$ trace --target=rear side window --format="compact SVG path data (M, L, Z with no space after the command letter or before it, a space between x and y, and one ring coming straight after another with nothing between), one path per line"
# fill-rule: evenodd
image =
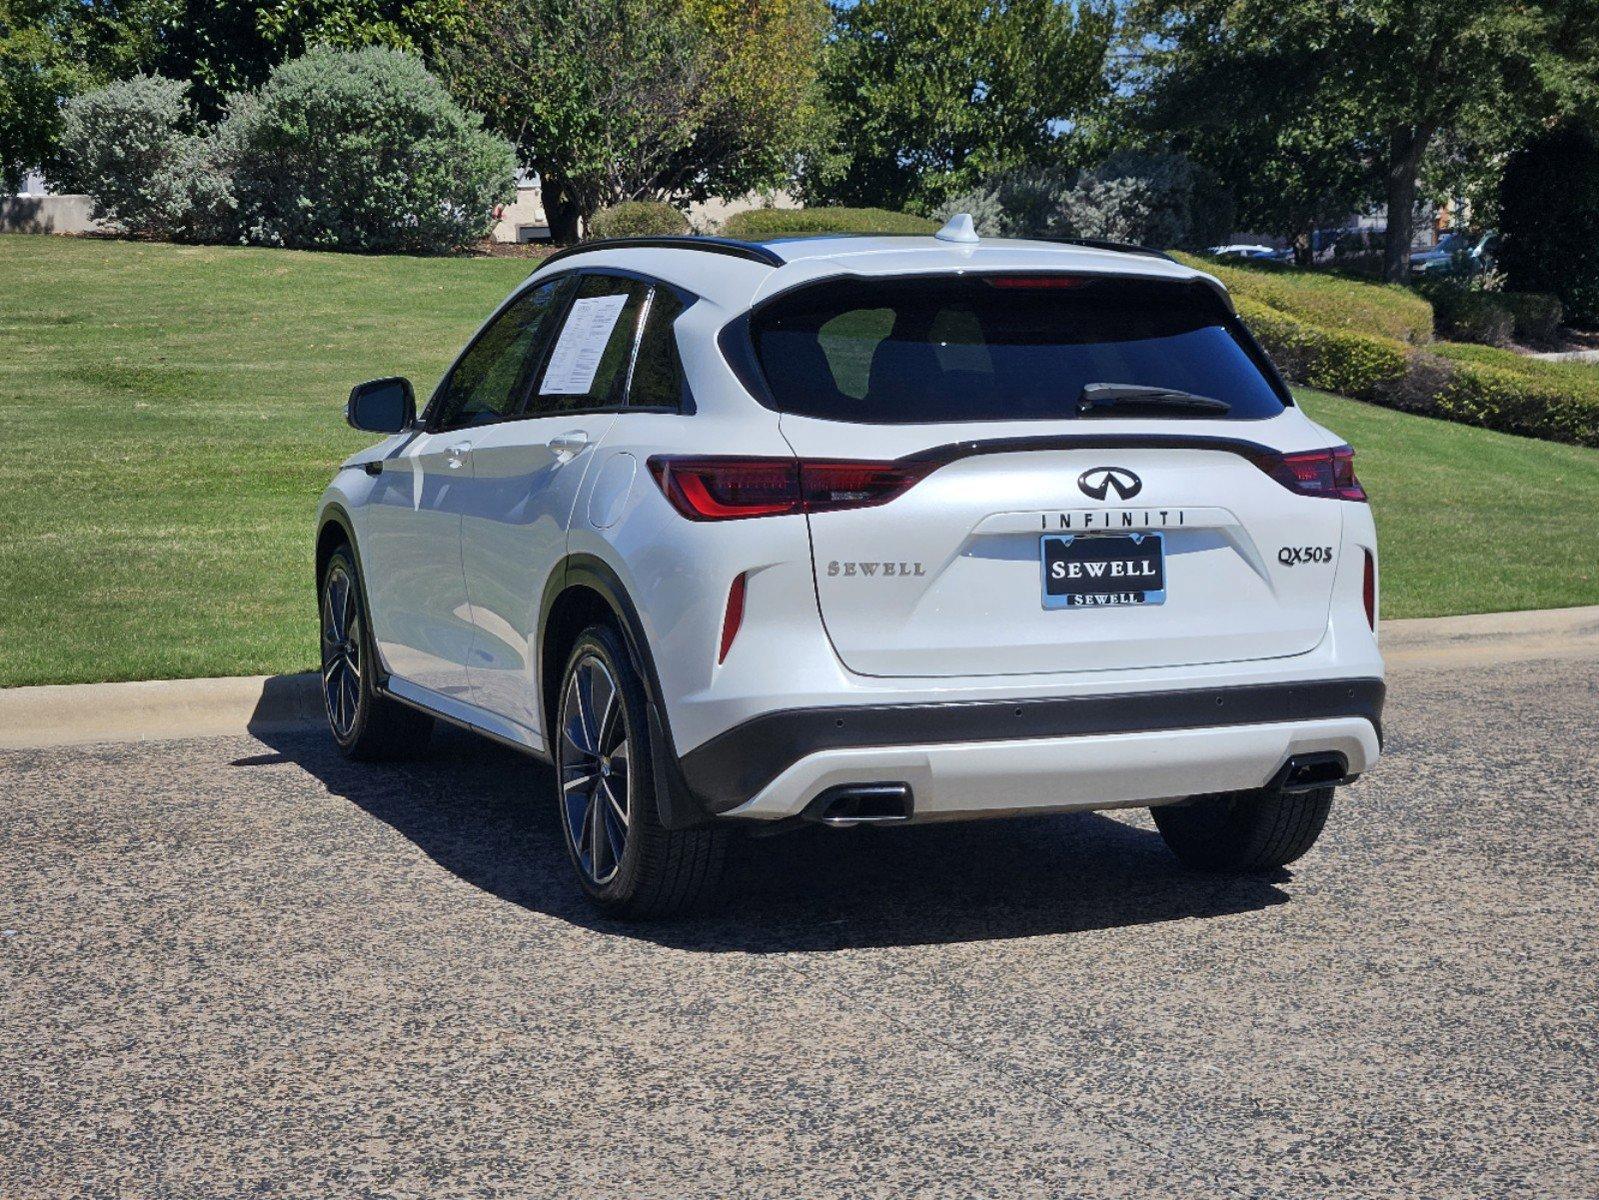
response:
M834 281L802 288L755 312L750 325L756 356L779 411L832 420L884 424L1075 418L1084 388L1097 383L1166 389L1224 400L1230 407L1226 419L1257 419L1280 414L1286 405L1231 313L1204 285L1165 281L1056 275L935 277Z
M531 399L529 416L616 406L623 403L640 318L650 290L649 284L617 276L591 275L583 276L546 361L539 385Z
M627 402L632 407L680 408L683 397L683 373L673 324L685 307L670 288L656 284L651 294L634 364Z

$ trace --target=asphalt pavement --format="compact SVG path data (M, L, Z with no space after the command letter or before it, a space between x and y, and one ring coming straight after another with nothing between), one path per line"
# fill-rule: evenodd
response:
M547 769L462 734L443 734L418 762L376 767L344 763L323 736L306 731L3 752L0 768L0 1197L902 1196L1599 1198L1599 656L1552 660L1399 667L1391 680L1387 758L1340 799L1318 848L1272 878L1221 880L1181 869L1139 812L891 830L815 831L742 844L726 907L714 918L632 927L595 918L568 877Z

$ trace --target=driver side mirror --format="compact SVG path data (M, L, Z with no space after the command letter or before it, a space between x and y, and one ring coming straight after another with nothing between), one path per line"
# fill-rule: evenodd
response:
M347 404L346 418L349 425L357 429L374 433L391 434L402 432L413 424L416 412L413 386L408 379L401 377L388 377L359 384L351 390Z

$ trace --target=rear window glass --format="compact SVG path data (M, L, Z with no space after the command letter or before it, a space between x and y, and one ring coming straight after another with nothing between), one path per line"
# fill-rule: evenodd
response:
M758 361L779 411L833 420L884 424L994 420L1075 419L1084 387L1109 384L1174 390L1222 400L1230 406L1226 419L1257 419L1280 414L1286 405L1220 300L1204 285L1155 281L1057 276L943 277L835 281L802 288L760 309L752 319L751 332Z

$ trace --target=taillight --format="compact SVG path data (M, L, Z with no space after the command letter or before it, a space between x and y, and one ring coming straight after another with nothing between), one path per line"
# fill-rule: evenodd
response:
M874 506L885 503L901 494L921 479L931 468L925 464L909 467L892 463L839 461L800 461L800 471L805 511L815 512Z
M657 456L649 459L649 469L669 501L685 518L707 521L867 507L888 502L908 489L931 469L931 464L908 466L887 462L818 460L779 458L690 457Z
M1371 550L1367 549L1364 553L1363 604L1370 628L1375 632L1377 617L1377 587L1375 558Z
M1348 445L1329 449L1277 455L1261 460L1259 465L1282 485L1299 494L1363 502L1367 500L1367 494L1355 476L1353 464L1354 451Z

